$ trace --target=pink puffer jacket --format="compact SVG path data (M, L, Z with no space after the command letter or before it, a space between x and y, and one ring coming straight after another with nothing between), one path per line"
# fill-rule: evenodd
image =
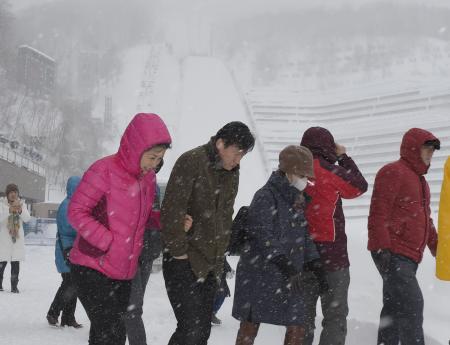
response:
M164 123L159 116L152 114L137 114L129 124L122 137L119 150L116 154L98 160L86 171L70 202L68 214L69 222L77 232L77 236L70 254L70 261L75 264L92 268L113 279L124 280L129 280L134 277L143 243L143 235L147 221L151 215L152 206L155 195L156 181L155 173L152 171L140 178L140 160L144 151L158 144L171 144L171 137Z

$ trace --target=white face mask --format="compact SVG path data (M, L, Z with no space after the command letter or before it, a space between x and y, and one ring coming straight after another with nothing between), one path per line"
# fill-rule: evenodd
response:
M306 188L308 183L308 179L306 177L300 178L296 176L294 176L294 180L295 181L291 182L291 186L295 187L296 188L300 191L302 191Z

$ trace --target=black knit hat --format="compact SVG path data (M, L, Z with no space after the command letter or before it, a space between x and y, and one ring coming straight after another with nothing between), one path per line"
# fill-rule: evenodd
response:
M6 187L5 193L7 197L10 194L8 193L15 192L19 193L19 190L17 185L12 183L10 185L9 183Z

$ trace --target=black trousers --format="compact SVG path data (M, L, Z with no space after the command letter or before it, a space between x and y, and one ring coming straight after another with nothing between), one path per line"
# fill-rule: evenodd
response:
M380 323L378 333L378 340L377 344L390 345L406 344L409 345L424 345L423 320L423 313L424 303L423 296L416 277L416 272L419 264L408 258L400 255L392 255L388 271L381 271L379 259L376 254L372 254L373 259L380 274L383 280L383 306L380 316Z
M14 284L17 286L20 268L20 262L18 261L11 261L11 284L14 285ZM3 279L4 272L7 264L7 261L4 261L0 262L0 286L1 286Z
M71 273L62 273L62 282L56 294L48 312L48 315L50 315L57 319L58 319L61 312L62 312L61 324L70 323L75 320L75 312L77 300L77 290L74 281L73 281Z
M126 341L126 332L123 317L126 311L130 296L131 284L131 280L115 280L110 278L95 270L83 266L75 265L72 265L70 270L78 292L78 296L86 312L91 323L89 338L89 345L124 345Z
M160 231L145 230L144 235L144 239L143 248L140 256L138 269L135 276L132 281L130 298L124 320L126 328L128 341L129 345L147 345L147 337L143 319L142 320L144 299L146 289L152 270L153 262L161 253L161 246Z
M167 293L177 321L177 327L170 340L168 345L206 345L211 332L211 320L214 300L217 287L217 282L215 278L212 274L208 275L206 279L201 281L197 279L192 270L188 259L184 260L177 260L165 253L163 261L163 272Z

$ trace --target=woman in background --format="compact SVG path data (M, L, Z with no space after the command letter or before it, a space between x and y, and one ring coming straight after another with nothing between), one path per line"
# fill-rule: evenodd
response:
M24 237L23 222L28 222L30 218L29 212L23 202L19 197L19 190L17 185L13 184L8 184L5 193L6 197L0 199L0 291L3 291L3 276L8 260L11 264L11 293L19 293L18 286L19 279L20 261L23 261L25 257L25 248Z

